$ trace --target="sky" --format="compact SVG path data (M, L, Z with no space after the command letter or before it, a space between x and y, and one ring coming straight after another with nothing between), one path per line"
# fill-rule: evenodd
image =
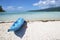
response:
M42 9L52 7L60 6L60 0L0 0L0 4L3 8L4 10L11 11L20 11L33 10Z

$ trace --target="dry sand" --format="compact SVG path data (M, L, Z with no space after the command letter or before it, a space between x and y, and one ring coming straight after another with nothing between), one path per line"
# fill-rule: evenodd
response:
M60 21L56 21L52 22L54 21L50 22L46 22L37 21L33 22L28 22L27 24L27 28L25 29L26 28L20 29L22 30L17 33L18 32L14 33L16 32L8 32L9 27L14 23L0 23L0 40L60 40Z

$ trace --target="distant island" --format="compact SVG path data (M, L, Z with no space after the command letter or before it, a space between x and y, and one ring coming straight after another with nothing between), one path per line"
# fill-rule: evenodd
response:
M29 12L35 12L46 11L48 12L53 11L60 11L60 7L52 7L50 8L43 9L37 10L29 10Z
M0 7L0 12L5 12L5 9L4 11L1 5Z

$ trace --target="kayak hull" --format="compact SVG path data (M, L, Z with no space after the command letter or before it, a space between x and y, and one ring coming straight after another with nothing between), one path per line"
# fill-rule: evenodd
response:
M23 25L25 20L22 18L20 18L15 22L14 23L10 28L9 30L8 28L8 32L11 31L16 31L20 29Z

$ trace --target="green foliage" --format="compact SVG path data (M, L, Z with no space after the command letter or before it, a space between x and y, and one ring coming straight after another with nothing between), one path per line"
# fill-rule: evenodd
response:
M45 11L49 12L52 11L60 11L60 7L53 7L51 8L44 9L36 10L30 10L30 12L34 12Z
M1 5L0 8L0 12L5 12L2 7Z

